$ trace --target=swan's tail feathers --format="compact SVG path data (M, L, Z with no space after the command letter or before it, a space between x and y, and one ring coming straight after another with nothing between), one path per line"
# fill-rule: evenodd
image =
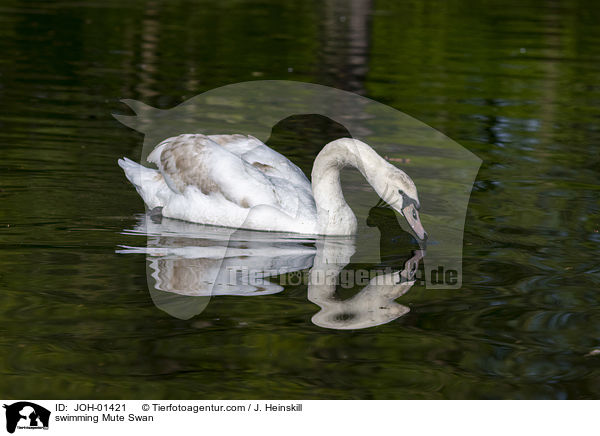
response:
M162 205L159 199L161 189L165 186L164 180L159 171L145 167L125 157L118 160L118 164L124 171L127 178L135 187L137 191L149 208L161 207Z

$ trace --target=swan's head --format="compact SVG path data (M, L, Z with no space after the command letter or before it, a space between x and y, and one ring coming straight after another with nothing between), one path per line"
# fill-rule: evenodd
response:
M403 216L417 238L421 241L427 240L427 234L421 222L419 213L420 207L420 203L416 187L411 178L403 171L391 165L385 175L385 180L382 192L378 188L377 190L382 199L396 211Z

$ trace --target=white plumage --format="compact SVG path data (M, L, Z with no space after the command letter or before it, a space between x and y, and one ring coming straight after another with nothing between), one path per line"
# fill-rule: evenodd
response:
M161 207L163 216L192 222L238 228L311 234L327 234L350 235L356 232L356 218L344 199L340 185L339 172L344 166L352 166L358 169L385 201L404 216L420 239L426 236L416 213L419 203L416 187L409 176L383 159L368 145L358 140L343 138L327 144L315 159L312 174L312 184L300 169L285 157L252 136L238 135L219 135L185 134L162 141L146 159L157 166L157 170L144 167L126 158L120 159L118 163L150 209Z

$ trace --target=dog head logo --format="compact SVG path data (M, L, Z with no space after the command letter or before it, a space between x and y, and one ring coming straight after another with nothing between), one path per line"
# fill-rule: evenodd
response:
M185 134L220 135L242 134L252 136L262 144L271 141L278 125L298 116L318 116L344 129L341 137L351 138L365 144L388 162L381 167L394 168L394 176L378 177L366 148L347 148L354 155L353 166L359 171L348 171L344 176L344 184L354 187L343 192L344 201L348 203L356 220L356 246L360 247L352 261L357 263L377 265L380 261L381 247L377 220L369 219L371 207L380 200L394 211L402 229L423 242L427 231L426 256L422 258L423 276L427 289L460 289L462 285L462 255L464 226L471 189L482 161L468 150L438 131L398 110L362 96L337 89L314 84L288 81L263 80L231 84L204 92L169 110L157 109L135 100L123 100L136 115L114 115L120 122L145 135L139 163L150 165L148 157L163 140ZM147 259L147 275L148 287L156 306L181 319L188 319L204 310L211 296L240 286L224 286L220 278L225 276L223 259L211 259L209 269L201 258L179 258L175 255L157 256L148 254ZM158 247L156 236L167 229L159 219L155 227L152 220L147 220L139 229L148 233L148 253L173 247ZM123 161L133 180L142 179L156 170ZM290 214L295 217L303 204L295 193L285 196ZM314 159L325 146L324 142L306 151L306 159ZM229 245L211 242L209 246L226 253ZM368 181L369 177L382 181L376 190ZM410 182L398 174L408 174ZM248 157L259 151L247 151ZM414 191L418 185L418 201ZM147 212L160 208L152 206Z
M50 411L45 408L34 403L22 401L24 402L18 402L11 405L2 405L6 410L6 428L9 433L14 433L17 428L22 429L47 429L49 425Z

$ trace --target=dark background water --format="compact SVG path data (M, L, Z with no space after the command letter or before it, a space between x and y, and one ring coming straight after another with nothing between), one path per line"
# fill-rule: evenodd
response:
M0 380L1 398L115 398L598 398L600 394L600 356L588 354L600 346L599 266L600 6L595 1L322 1L125 1L45 2L5 0L0 4ZM203 313L189 320L175 319L154 306L147 290L145 256L115 254L117 245L145 245L145 236L123 231L134 227L144 206L115 163L119 156L139 157L144 137L118 123L110 113L131 114L118 100L129 97L166 110L206 90L231 83L257 79L283 79L313 82L359 93L412 115L459 142L484 160L472 194L465 227L463 288L458 291L428 290L418 285L398 300L412 309L407 315L380 327L351 331L325 330L309 322L318 308L306 299L306 287L293 287L275 295L256 297L215 297ZM277 136L294 160L311 168L302 141L317 144L340 129L325 120L302 117L290 121Z

